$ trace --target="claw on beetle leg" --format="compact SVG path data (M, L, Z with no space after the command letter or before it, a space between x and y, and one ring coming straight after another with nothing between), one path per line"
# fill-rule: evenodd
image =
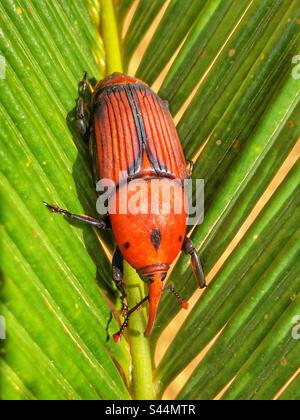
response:
M148 301L149 297L147 295L143 300L136 305L130 310L128 311L124 321L119 331L113 335L113 338L116 343L118 343L120 342L122 337L124 334L126 328L127 328L129 321L131 315L135 312L140 309L145 302Z
M85 215L81 215L75 214L65 209L60 208L60 207L55 204L51 205L44 201L43 203L48 209L51 213L54 213L61 214L69 218L92 226L100 229L103 230L107 228L106 222L102 219L96 219L92 217Z

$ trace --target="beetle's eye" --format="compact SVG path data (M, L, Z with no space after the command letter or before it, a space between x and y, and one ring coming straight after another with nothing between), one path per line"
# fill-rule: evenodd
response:
M161 277L161 280L164 281L166 279L167 275L167 273L163 273Z
M144 282L148 284L154 281L154 275L152 274L150 275L142 275L141 278ZM167 273L162 273L161 276L161 281L164 281L166 278L167 277Z
M153 275L145 275L141 276L142 280L146 283L148 284L154 281L154 279Z

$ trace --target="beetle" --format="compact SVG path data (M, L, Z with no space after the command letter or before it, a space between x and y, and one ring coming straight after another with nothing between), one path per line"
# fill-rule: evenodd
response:
M163 285L171 265L181 251L191 256L192 267L200 288L206 287L205 279L202 267L193 243L186 235L186 225L187 215L183 185L184 180L191 177L191 165L186 161L180 141L166 101L162 100L146 83L124 74L115 73L96 84L88 101L90 87L86 72L80 86L80 92L76 112L76 123L81 134L89 140L96 180L107 179L113 180L117 187L110 192L108 201L109 205L107 216L97 219L84 215L76 215L55 205L45 204L51 212L63 214L68 217L85 223L100 229L112 229L117 246L112 263L113 279L121 295L122 311L125 319L121 328L113 337L115 341L119 342L128 324L130 316L145 303L149 303L148 324L144 335L150 336L154 323L163 290L170 290L182 306L187 309L188 303L179 296L171 284L164 289ZM145 188L140 197L142 201L154 194L163 202L165 198L161 184L152 181L162 181L172 192L169 197L169 212L163 212L160 205L157 213L122 214L119 210L122 203L122 191L128 187L128 183L143 180ZM123 263L125 259L149 286L148 295L139 303L129 310L126 300L127 294L123 276ZM175 212L175 205L181 201L180 211ZM127 200L132 199L132 192L127 194ZM112 212L112 207L118 211Z

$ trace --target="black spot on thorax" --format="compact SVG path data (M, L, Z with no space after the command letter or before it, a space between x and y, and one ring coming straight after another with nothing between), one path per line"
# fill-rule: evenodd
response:
M151 233L151 242L156 250L158 251L159 248L161 243L162 238L161 231L158 229L153 229Z

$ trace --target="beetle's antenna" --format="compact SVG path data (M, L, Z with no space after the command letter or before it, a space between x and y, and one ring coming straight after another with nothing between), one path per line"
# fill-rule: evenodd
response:
M183 309L188 309L189 305L188 301L182 298L176 291L173 285L172 284L168 284L164 290L164 291L168 290L174 295L176 299Z

